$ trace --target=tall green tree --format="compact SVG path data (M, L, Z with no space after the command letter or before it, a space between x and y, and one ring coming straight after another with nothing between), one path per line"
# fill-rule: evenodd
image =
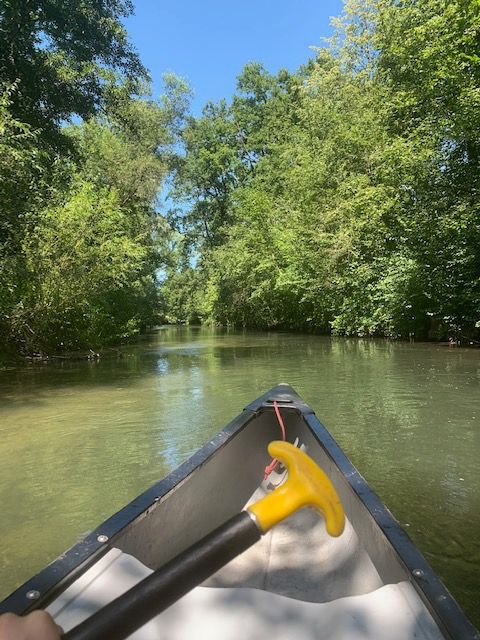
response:
M156 211L157 195L168 172L169 155L176 138L170 129L173 121L182 115L183 93L175 91L160 102L141 100L124 100L116 105L111 117L90 120L65 130L76 150L75 159L65 157L60 171L71 174L71 179L41 213L25 233L22 247L27 275L22 296L12 312L10 324L11 335L26 351L72 349L87 346L94 348L132 336L157 320L157 297L156 272L164 260L163 244L168 231ZM170 87L178 87L170 78Z
M375 36L378 49L378 78L389 89L390 105L388 121L390 129L430 150L433 158L428 176L412 180L410 187L411 194L409 247L417 262L422 265L418 278L428 303L425 309L437 324L450 325L460 334L469 333L480 317L480 236L478 183L480 166L480 4L475 0L446 2L422 1L398 3L381 0L379 4L379 19Z
M185 152L176 162L173 195L174 199L184 205L181 211L181 216L175 219L178 228L191 236L196 244L202 239L209 246L222 241L222 227L230 221L230 195L238 181L237 173L240 162L237 151L236 129L231 110L224 100L218 104L210 104L206 106L200 119L190 118L182 134L182 140Z
M118 191L87 182L80 182L72 191L64 203L46 210L38 224L28 236L24 245L29 281L22 299L12 316L11 333L27 352L34 350L71 349L87 346L94 348L134 335L154 317L155 294L154 271L155 264L150 246L151 229L146 220L135 219L128 208L123 206Z
M208 320L259 327L283 326L364 335L443 337L473 334L480 317L480 274L478 198L479 156L479 5L477 0L438 2L431 0L347 0L343 14L333 22L337 30L327 49L318 49L316 58L295 74L270 75L258 64L246 65L231 102L210 107L199 121L192 119L185 132L186 152L182 162L187 171L177 173L177 191L191 198L183 226L197 250L195 276L209 294L199 314ZM207 242L201 224L208 224ZM178 277L172 286L184 286Z
M3 0L0 9L0 81L6 86L17 83L18 89L12 97L11 112L14 118L40 131L43 138L56 143L61 139L61 124L74 114L86 119L97 113L104 103L111 86L119 81L127 82L129 91L137 89L141 80L146 79L147 73L129 42L121 20L132 12L133 6L129 0L87 0L80 2L73 0Z
M6 0L0 4L0 341L28 350L60 344L78 345L105 333L91 329L101 314L97 309L110 303L110 310L103 318L104 327L112 326L112 337L133 332L125 317L142 316L146 290L132 294L130 305L125 298L122 305L111 303L114 282L120 294L119 267L102 244L106 228L116 239L115 223L124 242L116 245L134 282L146 277L153 292L155 263L151 237L157 232L152 212L156 193L166 170L166 160L159 157L171 143L168 120L176 117L170 109L178 104L155 106L150 102L131 101L131 95L146 90L147 73L127 37L122 20L132 12L133 5L127 0L68 2L53 0L27 0L20 2ZM92 300L97 312L74 314L87 292L79 293L79 287L88 285L79 272L92 263ZM64 127L73 115L88 121L78 136ZM97 286L102 269L105 287L103 304ZM102 119L95 124L91 119L95 114ZM128 225L122 217L131 217ZM88 233L83 223L88 220Z
M282 157L281 149L295 123L295 104L299 99L302 76L282 71L276 76L269 74L260 64L252 63L247 65L238 79L238 90L230 105L225 101L207 106L200 119L191 118L183 134L186 155L180 159L175 178L174 198L182 199L184 205L176 219L177 226L199 258L196 266L197 284L209 293L202 297L196 296L189 308L196 307L195 316L222 321L261 326L278 323L270 311L256 308L260 295L255 282L263 289L267 288L259 274L254 283L244 276L249 264L254 264L262 247L263 227L270 212L262 209L262 202L274 207L274 198L262 197L262 191L283 191L282 169L289 160ZM172 270L164 286L168 296L172 293L171 288L186 286L188 291L173 297L183 299L191 292L184 277L180 277ZM242 292L236 291L242 284L247 288ZM248 309L242 303L251 298ZM239 255L245 259L241 268ZM184 268L190 273L191 267L187 264Z
M43 203L43 196L48 190L46 176L46 163L41 150L38 149L37 133L27 124L17 120L10 114L11 96L17 88L13 85L6 88L0 98L0 344L3 348L8 335L12 311L21 297L25 278L25 268L21 246L30 211L36 205L40 207Z
M3 174L8 177L12 173L8 194L25 174L24 184L33 191L23 224L14 218L4 226L5 238L0 255L0 272L3 276L0 291L0 322L2 342L6 340L24 352L73 349L87 346L94 348L132 336L157 320L158 308L156 271L166 260L166 240L170 232L157 212L157 197L169 169L179 123L184 115L188 90L183 82L170 76L167 80L167 93L158 101L133 99L119 93L110 105L110 113L66 128L62 133L76 153L59 156L48 172L49 182L43 174L43 161L34 172L38 150L36 137L29 126L13 120L8 110L8 95L4 100L5 164ZM41 183L46 185L41 195Z

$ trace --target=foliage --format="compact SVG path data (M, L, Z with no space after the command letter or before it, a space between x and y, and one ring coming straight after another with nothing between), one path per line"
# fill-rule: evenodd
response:
M133 335L157 318L156 271L163 257L158 248L162 242L163 228L156 215L156 197L167 172L180 121L185 111L189 93L185 83L171 75L166 79L166 94L160 101L133 99L133 95L148 91L147 74L129 41L121 20L133 11L129 0L74 1L30 0L22 2L4 1L0 11L0 344L26 353L95 346ZM80 116L81 124L65 127L72 116Z
M110 126L91 121L71 132L81 158L75 164L67 158L57 171L61 174L68 171L71 175L69 182L57 181L48 205L28 216L22 231L20 249L8 252L5 247L1 268L10 274L10 297L2 299L6 337L27 352L84 346L95 347L133 334L155 319L156 289L154 276L159 256L154 245L155 231L158 227L152 204L165 173L165 163L154 154L149 155L137 142L132 149L120 134L115 135ZM123 161L126 172L120 189L117 182L119 177L109 163L113 149Z
M200 118L191 118L183 134L185 152L176 172L174 194L184 198L184 206L176 216L177 227L196 256L195 267L185 263L170 271L162 288L170 299L181 296L184 304L205 320L245 326L307 328L344 334L437 337L474 333L480 314L480 271L478 207L479 141L479 4L475 0L439 3L434 0L349 0L342 16L334 21L336 32L327 49L317 49L317 57L296 73L268 74L259 64L248 64L239 78L233 100L208 105ZM193 281L208 291L208 304L200 308Z
M449 324L460 333L470 331L480 315L480 271L478 199L478 182L480 158L480 4L475 0L442 3L426 0L405 3L401 6L382 0L379 25L376 37L381 53L379 60L379 78L390 89L389 125L392 130L400 129L421 148L430 150L434 160L428 173L413 178L411 185L416 200L411 208L410 249L417 262L423 266L418 275L418 284L425 296L425 311L438 321Z
M75 114L83 118L91 117L104 105L110 87L123 80L128 82L129 92L139 90L139 82L148 76L129 42L121 20L132 12L132 3L128 0L25 0L3 0L0 15L0 81L8 85L18 82L18 90L13 97L11 112L14 118L40 130L42 138L58 143L61 138L60 124Z
M11 96L17 88L13 85L6 89L0 99L0 276L0 336L7 335L12 310L16 303L24 274L24 268L20 248L26 223L25 220L32 202L38 201L38 193L41 189L41 185L44 172L41 155L38 151L36 134L28 125L13 118L10 112Z
M25 216L33 206L37 205L44 195L48 178L48 171L46 166L47 156L44 149L38 147L38 132L29 125L14 118L11 113L13 97L18 91L18 87L14 84L6 87L0 98L0 201L1 208L0 227L0 247L14 249L18 244L18 238L21 234Z
M31 1L21 6L7 3L0 14L2 37L10 41L15 53L2 68L2 80L9 77L8 64L17 64L18 79L8 85L0 97L0 340L3 349L14 349L24 353L56 351L84 347L93 348L134 335L158 320L157 271L165 260L166 224L157 214L157 195L168 172L179 129L188 105L189 90L184 81L170 74L165 79L166 92L159 101L134 99L131 92L143 85L144 72L117 18L131 10L128 2L83 3L75 5ZM84 116L83 123L67 126L61 122L75 113ZM82 40L76 30L88 27L93 19L95 26ZM86 119L102 106L102 114ZM123 84L118 83L120 70L125 78Z
M358 335L416 336L446 339L478 335L480 320L480 248L479 199L480 141L480 5L477 0L348 0L327 47L317 49L314 58L295 72L268 73L259 63L248 63L239 77L233 99L207 104L199 117L187 116L190 91L184 81L169 73L165 78L165 95L157 101L150 98L146 72L129 42L120 20L133 10L129 0L72 1L30 0L20 3L7 0L0 10L0 338L27 352L96 346L133 335L160 317L171 322L212 322L258 328L280 327ZM158 216L158 194L167 182L174 207L164 216Z
M157 193L168 170L167 152L174 139L167 129L171 116L161 104L150 101L130 101L118 105L111 119L91 120L69 128L67 132L76 150L76 160L67 157L64 162L71 175L71 183L59 191L53 205L46 207L23 235L23 253L27 275L23 293L11 316L10 327L11 335L26 351L77 348L83 345L96 347L132 336L157 321L157 298L156 271L163 259L162 251L165 229L155 210Z
M26 294L12 316L12 330L17 340L21 340L27 349L49 347L72 349L85 344L95 348L111 341L130 336L151 320L151 310L146 302L150 299L150 308L155 303L155 289L152 274L153 257L149 245L150 228L147 219L136 219L127 208L122 207L120 194L114 190L84 181L74 186L65 203L44 211L40 222L27 237L24 248L29 276Z

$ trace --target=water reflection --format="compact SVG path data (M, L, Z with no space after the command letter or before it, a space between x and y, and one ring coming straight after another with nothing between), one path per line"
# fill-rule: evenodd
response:
M378 493L413 537L473 618L478 614L478 591L480 508L479 465L480 437L479 419L480 351L452 349L432 345L337 339L279 333L228 332L212 329L166 328L131 345L114 350L100 361L37 365L0 373L0 488L2 500L0 574L3 595L75 541L80 533L92 527L182 461L258 395L280 381L289 382L304 396Z

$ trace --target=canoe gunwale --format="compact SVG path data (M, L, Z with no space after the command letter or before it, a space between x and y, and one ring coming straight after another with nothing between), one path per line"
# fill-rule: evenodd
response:
M480 634L471 622L408 535L346 455L330 433L317 417L315 413L289 385L278 385L248 405L247 409L255 412L271 410L274 399L280 408L295 410L300 413L318 442L380 529L393 549L413 586L444 635L453 640L480 640Z
M126 528L133 526L162 500L168 494L183 482L210 458L217 453L248 425L256 414L248 410L244 410L225 427L177 468L153 485L67 550L38 573L19 587L0 603L0 614L10 612L22 615L36 609L45 607L115 545L115 539L119 537ZM29 599L27 594L34 592L40 593L39 598Z
M304 417L312 432L359 499L390 543L416 591L446 638L468 640L480 640L480 634L443 584L425 558L399 523L348 458L330 433L312 412Z

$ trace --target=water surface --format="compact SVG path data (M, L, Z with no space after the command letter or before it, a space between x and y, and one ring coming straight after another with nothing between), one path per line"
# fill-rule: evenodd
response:
M249 402L279 382L289 382L314 409L353 462L411 536L478 627L480 624L480 351L434 345L339 339L281 333L226 332L204 329L168 327L97 361L60 362L27 366L0 372L0 598L8 593L120 507L189 456Z

